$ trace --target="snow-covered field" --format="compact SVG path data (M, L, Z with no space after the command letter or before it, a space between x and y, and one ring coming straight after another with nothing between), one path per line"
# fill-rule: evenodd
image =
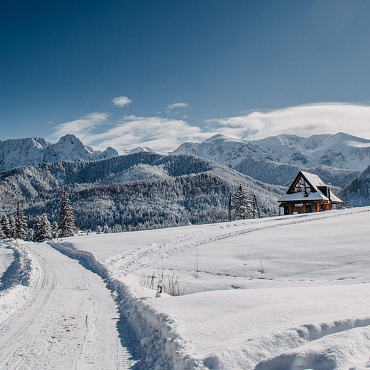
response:
M67 255L79 259L83 266L54 250L47 244L8 242L1 244L15 249L19 260L17 272L5 273L11 276L9 287L0 293L0 366L47 369L50 364L57 368L60 363L71 368L122 368L126 367L168 369L346 369L370 369L370 207L305 215L289 216L138 232L82 236L49 242L52 246ZM132 360L122 338L133 329L147 357ZM164 280L164 290L181 294L177 297L165 294L155 297L159 279ZM116 302L116 309L102 281L86 267L102 275ZM121 335L121 344L118 339L115 319ZM12 257L6 252L8 266Z
M75 253L68 248L91 252L98 262L89 254L90 265L115 284L130 288L121 292L125 309L131 310L128 316L148 353L158 357L158 351L163 351L161 359L153 360L153 366L159 363L178 368L204 367L226 369L254 368L261 369L299 369L303 368L326 369L370 368L370 234L370 207L314 214L280 217L265 219L117 234L105 234L71 238L53 243L55 247ZM164 294L159 298L155 298L158 279L163 279L166 288L182 294L176 297Z

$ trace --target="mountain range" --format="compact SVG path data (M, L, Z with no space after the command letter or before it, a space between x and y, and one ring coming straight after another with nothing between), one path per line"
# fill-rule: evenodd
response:
M57 143L53 144L48 142L43 138L36 137L32 138L16 139L12 139L0 141L0 171L6 170L21 166L37 166L46 163L52 163L60 161L88 161L109 158L118 155L117 151L109 146L104 152L94 150L92 147L84 145L78 138L73 135L64 135Z
M362 171L369 165L370 157L370 140L368 140L342 133L332 135L316 135L306 138L293 135L281 135L253 141L248 141L233 139L220 134L214 136L202 143L197 143L187 142L180 145L172 154L191 154L199 156L233 168L238 166L242 166L245 160L262 161L268 161L292 165L307 168L314 168L320 166L327 166L342 169L348 169L354 171Z
M40 137L0 141L0 209L7 214L14 214L14 198L20 199L30 220L36 215L46 211L52 220L57 219L58 199L63 186L70 190L80 227L95 228L98 224L127 229L137 229L210 222L226 219L228 193L243 183L248 191L255 193L264 215L277 214L277 199L292 180L301 169L318 174L326 183L331 183L336 193L354 205L370 205L369 187L370 141L341 133L335 135L317 135L307 138L290 135L282 135L254 141L235 140L218 134L201 143L184 143L171 153L161 153L146 147L138 147L119 156L116 150L109 148L102 152L85 145L74 135L66 135L53 145Z

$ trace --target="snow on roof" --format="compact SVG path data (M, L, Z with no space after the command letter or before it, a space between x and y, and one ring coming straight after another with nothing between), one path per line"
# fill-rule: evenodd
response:
M320 177L314 174L303 171L301 171L302 174L310 184L314 187L317 192L318 190L318 186L326 186L326 184L322 181Z
M329 200L324 194L319 191L315 192L306 193L306 195L304 191L300 192L285 194L278 199L279 202L290 201L315 201L320 200L329 201Z
M343 201L334 194L334 193L330 191L330 199L322 193L322 191L318 188L322 186L327 186L321 179L318 175L314 174L304 171L300 171L300 173L305 179L313 189L314 191L309 192L308 195L303 192L288 193L290 189L291 191L294 181L286 194L279 198L278 202L289 201L306 201L321 200L330 201L333 203L340 203Z
M332 192L330 192L330 199L332 203L342 203L343 201Z

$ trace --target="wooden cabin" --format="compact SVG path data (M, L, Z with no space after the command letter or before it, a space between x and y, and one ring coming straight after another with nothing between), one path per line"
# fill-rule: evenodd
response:
M278 199L280 206L280 214L296 214L326 211L336 207L336 205L343 202L331 191L329 184L328 186L321 180L319 176L304 171L300 171L290 186L286 194L285 194Z

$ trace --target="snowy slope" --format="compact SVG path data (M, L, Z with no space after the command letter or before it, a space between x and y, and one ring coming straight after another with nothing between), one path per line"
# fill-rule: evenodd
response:
M257 160L265 157L263 149L257 145L241 140L233 139L220 134L218 134L199 144L197 143L183 143L171 154L192 154L221 164L225 166L229 166L234 167L247 157Z
M0 142L0 171L2 171L21 166L37 166L46 163L52 163L60 161L88 161L109 158L119 154L112 148L107 148L104 152L96 151L90 147L85 145L77 138L73 135L64 135L57 143L53 144L48 142L42 138L11 139Z
M369 367L370 335L370 276L368 266L370 262L369 237L370 208L353 209L306 215L289 216L218 224L108 235L92 235L52 243L58 248L66 248L72 254L82 250L91 252L89 263L117 286L124 287L123 303L127 294L130 308L128 315L132 318L134 304L136 321L139 314L146 327L137 329L145 349L154 356L153 340L163 344L163 354L175 361L177 369L185 369L190 360L194 368L231 369L334 369L365 368ZM178 279L181 296L175 297L165 294L155 299L155 289L162 275L167 292L171 281Z
M338 133L334 135L315 135L308 138L304 138L293 135L282 135L275 137L271 137L260 140L252 141L264 149L271 160L279 162L302 165L306 167L313 167L321 165L329 166L337 168L345 168L360 171L364 170L370 164L370 140L368 140L343 133Z
M370 140L359 138L343 133L339 133L335 135L316 135L306 138L293 135L281 135L254 141L246 141L233 139L222 135L216 135L202 143L184 143L172 153L177 154L193 154L217 162L226 166L236 167L241 164L243 160L247 159L255 161L269 161L306 167L307 168L320 166L321 165L357 171L362 171L370 164Z

